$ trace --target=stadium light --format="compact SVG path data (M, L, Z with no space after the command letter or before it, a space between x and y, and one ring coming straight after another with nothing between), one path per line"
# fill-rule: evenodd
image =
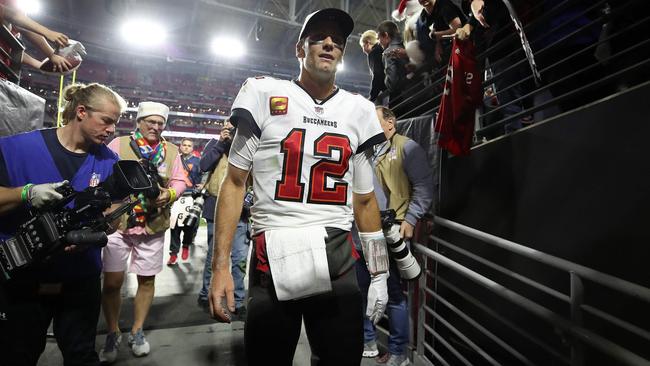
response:
M17 3L17 7L28 15L32 15L31 16L39 14L41 10L42 6L42 4L37 0L19 0Z
M146 19L133 19L124 23L121 28L122 37L129 43L144 47L156 46L163 43L167 36L166 30L159 24Z
M344 64L345 63L341 62L337 65L337 72L343 72L345 68L344 69Z
M213 39L211 44L211 48L214 54L221 57L234 59L243 56L246 52L245 46L242 42L237 39L228 37L221 36Z

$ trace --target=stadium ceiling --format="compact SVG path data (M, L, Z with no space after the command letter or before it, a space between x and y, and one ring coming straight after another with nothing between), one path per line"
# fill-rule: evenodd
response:
M124 43L119 37L119 26L126 18L145 17L161 22L168 30L167 47L159 50L129 50L174 59L209 59L209 42L213 36L225 34L236 37L245 42L250 58L261 60L272 67L283 62L295 62L295 45L302 22L309 13L322 8L334 7L346 10L355 19L355 28L346 51L346 73L368 75L365 57L357 43L359 35L367 29L375 29L380 22L390 18L390 13L397 6L398 0L180 0L50 0L45 2L43 14L34 18L57 30L69 33L71 37L105 50L125 48ZM239 62L247 63L246 59Z

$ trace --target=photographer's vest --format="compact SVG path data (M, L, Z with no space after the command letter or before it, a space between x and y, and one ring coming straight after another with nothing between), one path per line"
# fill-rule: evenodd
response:
M228 165L228 155L224 153L219 160L218 164L210 175L205 187L209 194L214 197L217 198L222 184L225 177Z
M410 139L395 133L388 143L390 144L387 152L375 159L375 173L388 199L388 208L396 211L396 219L402 221L406 215L410 201L412 189L408 177L403 168L403 151L405 143Z
M152 218L147 217L145 224L145 229L148 234L153 234L166 231L170 226L170 217L171 205L167 205L159 209L160 213ZM165 176L160 175L163 187L167 187L172 174L173 165L179 151L177 146L167 141L166 144L166 150L164 162L165 168L161 171L165 172ZM121 160L132 160L139 161L140 159L133 150L130 144L131 140L131 136L120 136L120 150L119 155ZM118 229L123 232L127 230L128 214L124 214L121 218Z
M38 130L0 138L0 149L5 164L10 187L21 187L28 183L37 184L59 182L63 180L54 160L44 140L41 130ZM101 257L101 248L97 246L91 246L86 250L55 256L49 262L35 267L39 274L39 278L56 281L100 274L102 266ZM112 175L114 163L118 161L118 157L106 145L102 144L94 147L88 154L86 159L70 182L75 191L82 191L91 185L96 185ZM22 205L0 218L0 240L13 236L19 224L24 223L28 218L26 206ZM68 207L72 206L71 202Z

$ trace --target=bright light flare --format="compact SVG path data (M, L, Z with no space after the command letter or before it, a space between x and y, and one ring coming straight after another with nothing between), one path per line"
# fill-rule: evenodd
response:
M40 13L42 8L42 4L37 0L19 0L16 5L20 10L24 12L28 15L32 16L36 15Z
M145 19L133 19L124 23L121 28L121 35L127 42L138 46L147 47L157 46L163 43L167 37L167 32L163 27L163 26L155 22Z
M240 40L233 38L221 36L213 39L211 44L211 48L214 54L220 57L229 58L233 59L242 57L246 53L246 49L244 45Z

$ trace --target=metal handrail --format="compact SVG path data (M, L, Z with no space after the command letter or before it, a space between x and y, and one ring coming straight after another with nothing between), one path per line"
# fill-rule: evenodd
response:
M466 366L472 366L472 364L457 350L438 333L432 328L429 326L425 324L424 326L425 330L432 334L434 338L440 342L442 344Z
M520 102L529 97L551 87L551 86L562 83L578 74L581 74L597 67L599 63L595 63L553 82L537 88L534 90L507 103L501 104L500 106L482 114L479 118L483 119L497 112L514 103ZM558 65L576 57L581 54L595 48L601 44L608 42L612 39L649 20L650 16L632 24L626 28L582 49L559 61L540 70L540 73L544 74ZM604 62L608 62L617 58L644 45L648 41L646 40L613 54L602 60ZM495 93L496 96L515 86L534 78L530 75ZM506 70L485 81L484 85L490 84L495 79L501 75L505 74L509 69L526 61L525 59L519 61ZM508 120L504 119L500 122Z
M650 303L650 289L622 279L595 270L581 265L522 245L478 230L444 218L436 216L433 221L440 225L474 238L486 243L491 244L556 268L569 272L573 271L582 278L589 280L609 288Z
M566 303L571 303L571 298L563 293L528 278L479 256L474 254L469 251L448 242L436 236L430 236L434 241L483 265L513 278L555 298L563 301ZM580 306L582 310L594 316L598 317L646 340L650 341L650 332L644 330L626 321L606 313L595 307L584 304Z
M459 338L469 345L472 350L480 355L489 363L496 366L500 364L485 351L479 346L471 340L450 323L442 316L437 312L424 304L424 308L427 313L431 315L447 328Z
M481 286L521 307L574 336L579 340L605 353L618 360L630 365L650 365L649 361L625 348L585 328L575 325L552 311L484 276L438 253L419 243L413 243L414 247L422 254L453 270ZM549 262L556 262L559 266L564 262L569 262L553 256L545 255L554 259ZM578 270L586 269L590 271L597 272L576 264ZM508 242L520 247L524 247L512 242ZM512 250L520 253L519 248ZM527 248L541 254L546 254L534 250ZM487 240L492 241L492 237Z
M468 251L450 243L436 236L432 236L432 239L436 242L448 248L474 260L475 261L499 272L514 278L528 285L553 297L566 302L570 301L569 296L547 286L541 284L519 274L485 259Z
M570 92L568 92L557 97L550 99L545 102L536 104L535 107L530 108L512 115L490 125L482 128L476 131L477 134L483 134L487 131L493 130L509 121L514 120L546 108L551 105L557 104L561 100L568 99L574 95L578 95L584 91L591 89L600 84L603 84L626 73L640 68L646 64L650 63L650 57L633 65L619 70L602 78L577 88ZM551 86L562 82L573 76L569 75L543 87L538 89L539 90L547 88ZM537 92L537 91L527 94L527 96ZM525 98L525 96L520 98L521 99Z
M438 301L444 305L458 316L501 347L525 365L533 366L534 364L523 355L489 330L482 326L475 320L463 312L455 306L433 291L429 289L424 289L428 294L432 296Z
M435 277L436 283L439 283L458 295L466 301L490 316L508 327L512 330L519 336L524 338L533 344L565 364L570 364L568 358L558 352L550 345L538 337L511 321L507 318L499 314L494 310L481 302L476 298L438 275ZM430 273L426 273L432 278L435 276Z

